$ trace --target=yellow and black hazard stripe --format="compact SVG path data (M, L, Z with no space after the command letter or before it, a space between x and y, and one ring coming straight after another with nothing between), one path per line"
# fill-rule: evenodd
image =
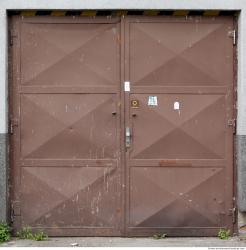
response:
M65 10L61 11L57 10L52 11L44 10L37 10L39 11L31 10L24 11L15 11L9 12L10 15L33 16L124 16L131 15L162 16L238 16L239 12L237 11L230 11L208 10L154 10Z

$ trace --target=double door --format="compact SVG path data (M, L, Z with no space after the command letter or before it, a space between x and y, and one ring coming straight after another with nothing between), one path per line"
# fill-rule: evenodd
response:
M224 227L233 230L233 117L233 41L229 35L233 27L233 19L229 17L206 18L196 17L125 17L100 17L16 17L11 20L15 39L11 48L12 67L11 96L11 202L14 227L16 231L25 226L46 231L49 235L72 236L150 236L157 233L179 236L203 236L216 235L219 229Z

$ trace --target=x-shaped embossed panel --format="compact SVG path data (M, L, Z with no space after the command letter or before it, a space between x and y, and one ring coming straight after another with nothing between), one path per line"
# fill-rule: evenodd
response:
M26 23L22 25L21 50L21 83L25 85L72 86L76 85L81 86L112 86L119 81L119 58L120 58L118 26L114 24L86 23L82 24L50 23Z
M120 192L119 185L120 177L116 173L116 169L112 167L48 167L26 167L22 169L21 184L21 195L22 201L21 205L22 217L22 224L31 226L60 228L67 227L102 227L111 228L116 226L118 218L117 212L119 199L118 193Z
M135 23L131 23L130 30L130 81L136 86L154 86L173 85L200 86L223 85L232 83L231 65L232 55L230 48L231 44L229 39L224 39L232 27L228 27L228 24L218 23L212 23L200 22L196 19L196 23L183 22L169 23L171 22L160 23L156 22L150 23L145 22Z
M148 103L150 95L142 94L135 94L130 97L134 100L139 100L139 108L136 110L132 109L132 112L137 112L137 116L132 119L133 133L133 148L131 152L131 156L136 159L222 159L225 155L226 124L225 109L225 95L203 95L181 94L156 94L158 106L149 106ZM179 108L177 111L175 108L175 102L178 102Z
M22 112L21 123L21 153L24 158L49 159L109 159L116 158L117 147L116 134L117 136L116 121L116 117L112 115L112 111L115 111L116 100L114 95L108 94L25 94L21 99L21 108Z
M130 225L136 227L158 227L162 228L167 227L214 227L223 225L224 221L224 208L225 204L224 195L224 187L220 184L223 182L224 174L221 168L192 168L183 166L181 167L150 167L136 167L131 169L131 181L130 186L131 190L130 199Z

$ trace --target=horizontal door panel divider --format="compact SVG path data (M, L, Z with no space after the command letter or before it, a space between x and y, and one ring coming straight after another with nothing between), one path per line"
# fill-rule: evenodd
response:
M65 94L73 94L94 93L92 94L101 93L118 93L119 89L118 91L117 87L70 87L72 86L66 87L50 87L28 86L21 86L19 90L20 93L33 93L44 94L49 93L60 94L58 93Z
M131 93L139 93L137 94L146 93L151 93L175 94L226 94L229 88L232 88L230 87L197 87L193 86L183 87L163 86L158 87L154 86L143 86L135 87L137 86L132 86L131 89Z
M182 159L175 160L169 159L171 160L164 159L166 160L158 159L153 160L151 159L146 159L142 160L138 159L134 160L132 159L130 160L129 161L129 165L132 167L215 167L224 168L222 167L226 164L226 160L221 159L219 160L210 159L202 160L180 160Z
M117 160L77 160L68 160L64 159L64 160L51 159L47 160L41 159L37 159L35 160L21 160L20 163L21 166L26 167L32 166L33 167L48 167L46 166L53 167L99 167L113 167L117 166Z

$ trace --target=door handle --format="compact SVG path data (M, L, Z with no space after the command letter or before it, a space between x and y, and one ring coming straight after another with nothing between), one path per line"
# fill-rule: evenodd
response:
M126 148L130 148L131 144L131 132L129 127L126 127L125 132L125 144Z

